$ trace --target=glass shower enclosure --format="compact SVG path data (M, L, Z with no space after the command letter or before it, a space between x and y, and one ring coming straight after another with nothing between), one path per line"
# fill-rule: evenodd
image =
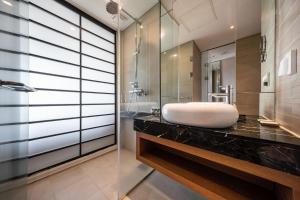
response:
M160 43L160 3L156 0L132 0L123 5L120 14L120 22L119 26L120 32L120 91L120 111L119 156L119 168L120 178L119 197L120 199L127 195L133 188L152 172L152 168L145 165L136 159L136 132L134 131L133 122L134 118L151 114L151 110L160 108ZM142 8L139 11L133 8L137 7Z
M161 5L161 22L160 26L161 32L161 46L160 50L161 66L161 78L162 76L161 83L161 107L167 103L175 103L179 102L183 95L181 91L182 91L182 84L180 80L181 75L179 58L180 56L180 50L178 46L179 26L178 22L174 19L172 14L173 10L173 1L164 1Z

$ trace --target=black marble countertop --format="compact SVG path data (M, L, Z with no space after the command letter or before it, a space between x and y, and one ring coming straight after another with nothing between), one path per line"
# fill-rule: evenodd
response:
M167 139L188 145L204 149L229 156L243 160L289 173L300 176L300 139L279 128L273 127L261 126L257 120L259 117L253 116L241 117L237 123L233 127L225 129L212 129L174 124L165 121L160 118L161 117L149 116L138 117L134 119L134 130L152 135L161 138Z

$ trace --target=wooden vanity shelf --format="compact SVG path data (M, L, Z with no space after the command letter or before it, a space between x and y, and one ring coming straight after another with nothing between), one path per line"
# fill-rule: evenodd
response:
M209 199L238 200L270 200L274 199L295 200L299 200L299 195L298 190L300 186L300 179L295 176L244 161L208 151L186 145L172 141L155 137L150 135L138 132L137 137L137 159L152 167L158 171L168 176ZM292 177L293 179L288 179Z

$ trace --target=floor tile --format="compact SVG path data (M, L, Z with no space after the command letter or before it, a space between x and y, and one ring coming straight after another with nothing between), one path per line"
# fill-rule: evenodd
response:
M193 191L186 187L176 182L170 178L160 173L155 171L149 176L132 191L128 194L128 198L131 200L181 200L185 199L192 200L205 200L206 198Z
M116 194L117 174L117 165L116 167L117 159L117 151L113 151L68 169L40 180L28 185L27 189L28 193L26 198L24 200L115 200ZM15 197L16 200L23 200L19 197ZM13 193L7 193L7 195L13 195Z

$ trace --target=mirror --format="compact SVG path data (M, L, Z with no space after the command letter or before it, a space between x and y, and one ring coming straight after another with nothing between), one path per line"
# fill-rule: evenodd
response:
M201 78L202 78L202 96L201 100L211 102L226 102L231 104L236 101L235 96L236 98L236 90L234 90L236 87L236 75L235 70L236 72L235 55L235 43L230 44L203 52L201 54L201 58L204 62ZM232 95L226 95L230 93Z
M275 12L275 0L247 0L237 1L233 0L203 1L194 1L188 4L183 0L162 0L161 11L161 102L162 106L167 103L199 101L206 102L224 102L236 105L241 115L259 115L271 119L275 118Z

